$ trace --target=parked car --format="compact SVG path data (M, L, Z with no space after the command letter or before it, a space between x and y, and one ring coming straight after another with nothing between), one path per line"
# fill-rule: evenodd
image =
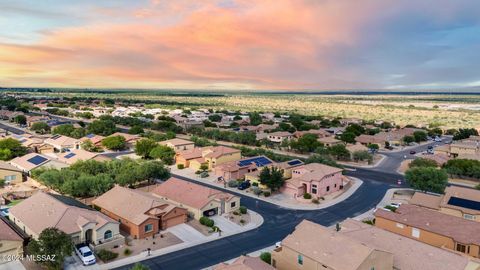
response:
M416 151L412 150L413 151L410 151L411 156L412 155L416 154Z
M433 149L433 146L429 145L431 146L428 146L428 149Z
M245 181L240 184L239 183L238 189L240 190L244 190L250 187L251 185L250 181L246 180L248 181Z
M83 264L83 265L88 266L86 265L91 265L96 263L96 259L95 256L89 247L85 244L79 244L75 246L75 251L78 256L81 260Z
M396 208L399 208L402 203L394 203L394 202L389 205Z

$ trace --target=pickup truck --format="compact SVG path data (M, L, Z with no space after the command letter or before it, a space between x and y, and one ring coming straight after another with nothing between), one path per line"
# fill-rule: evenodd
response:
M81 260L83 264L83 265L88 266L86 265L91 265L96 263L96 259L95 256L89 247L85 244L79 244L75 246L75 251L78 256Z

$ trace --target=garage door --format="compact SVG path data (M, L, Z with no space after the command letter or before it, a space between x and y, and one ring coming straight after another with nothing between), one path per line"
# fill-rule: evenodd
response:
M186 220L184 215L180 215L182 216L178 216L170 218L164 221L163 220L163 224L162 229L166 229L173 226L184 223Z
M216 215L218 212L218 208L214 208L207 210L203 212L203 215L208 217Z

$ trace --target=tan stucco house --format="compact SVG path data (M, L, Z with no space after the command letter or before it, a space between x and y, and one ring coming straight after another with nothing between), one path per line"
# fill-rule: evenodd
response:
M2 161L0 161L0 180L3 180L5 184L10 184L21 183L23 180L23 171L20 169L6 162Z

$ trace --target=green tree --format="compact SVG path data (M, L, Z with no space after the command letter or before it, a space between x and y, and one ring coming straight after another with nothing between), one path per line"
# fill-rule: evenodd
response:
M22 114L23 115L18 115L14 118L14 122L20 125L25 125L27 124L27 120L26 116Z
M358 162L359 161L368 161L369 164L372 163L373 159L373 156L367 151L354 151L352 155L353 160Z
M271 253L269 252L262 252L260 255L260 259L264 262L268 264L271 264Z
M52 134L57 134L67 136L71 136L72 133L75 129L73 125L71 124L64 124L56 127L52 130Z
M91 140L87 139L81 144L81 148L87 151L94 152L102 152L102 151L101 147L97 147Z
M466 159L451 159L443 166L447 171L450 175L458 177L465 177L469 178L480 179L480 161L476 160Z
M415 138L412 136L406 135L408 136L404 136L403 139L402 139L405 144L409 144L415 141Z
M263 123L261 122L263 121L261 115L257 112L252 112L250 113L249 114L250 124L254 126L257 126Z
M152 149L151 150L149 154L149 156L155 159L159 159L168 165L172 165L174 162L175 153L174 149L165 145L158 145Z
M409 168L418 167L431 167L435 168L439 166L438 165L436 161L430 159L422 158L416 158L409 164Z
M413 135L415 142L419 143L423 141L427 141L427 136L428 136L426 132L422 131L415 131Z
M47 228L42 231L39 236L37 240L32 238L27 247L28 252L32 255L49 257L56 256L51 260L44 260L37 262L48 269L62 269L65 257L71 256L73 248L73 244L69 235L55 228Z
M416 167L406 170L405 177L407 181L412 188L426 192L443 193L445 189L448 182L448 176L445 170L429 167Z
M380 145L376 144L369 143L367 146L368 148L375 151L379 150L379 146Z
M473 128L468 128L466 129L459 129L458 132L455 133L453 137L453 140L460 140L468 138L471 136L477 136L479 135L477 130Z
M151 158L150 152L151 154L152 149L154 149L158 144L157 142L151 139L142 139L138 141L135 146L135 153L145 159Z
M122 136L111 136L104 138L101 142L103 146L110 150L116 150L114 151L124 150L126 147L126 141L124 137Z
M36 122L31 125L30 130L31 130L37 133L44 134L50 132L50 127L47 123L43 122Z
M358 124L352 123L345 129L345 132L349 132L354 133L357 137L365 132L365 128L362 126Z
M133 127L129 129L128 133L131 134L142 134L144 133L144 129L140 126L136 125L138 126L133 126Z
M328 150L329 154L336 158L338 160L345 160L343 161L349 160L351 155L348 149L346 149L346 146L342 144L338 144L328 148Z
M108 136L116 132L117 128L113 120L96 120L94 121L88 125L87 130L88 133L91 133L104 136Z
M268 168L270 167L264 167L260 173L259 178L260 183L267 186L269 188L273 191L280 189L283 185L285 181L285 180L283 176L283 170L281 170L276 167Z
M320 146L322 145L318 140L318 136L315 134L306 134L296 140L292 140L290 143L290 147L302 153L311 152L312 152Z
M8 138L4 139L0 139L0 160L4 160L4 161L12 159L16 157L25 155L27 152L27 148L22 145L19 141L12 138Z
M210 121L215 122L220 122L222 120L222 116L221 116L217 114L211 114L213 115L209 115L208 118Z
M340 136L340 140L341 140L347 143L355 143L356 134L352 132L345 132Z

